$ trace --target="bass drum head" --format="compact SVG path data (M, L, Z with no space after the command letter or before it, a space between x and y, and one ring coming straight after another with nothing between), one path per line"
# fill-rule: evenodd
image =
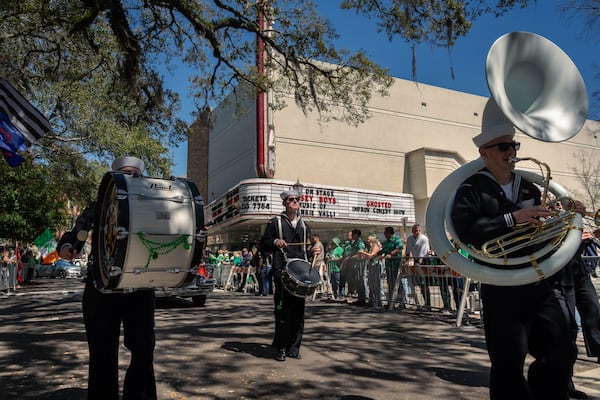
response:
M203 260L204 252L206 246L206 242L204 212L204 203L198 188L194 182L188 179L178 178L180 180L185 181L192 196L195 220L195 239L196 243L193 250L192 267L198 267Z
M119 190L126 191L126 183L121 173L108 172L104 176L100 185L97 200L97 216L92 242L96 259L92 264L94 282L97 288L110 290L117 287L121 278L121 274L127 250L127 240L118 240L119 226L129 227L129 204L126 196L119 196Z

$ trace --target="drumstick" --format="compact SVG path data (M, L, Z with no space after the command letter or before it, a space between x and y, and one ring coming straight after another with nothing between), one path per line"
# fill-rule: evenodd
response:
M287 246L298 245L309 245L313 243L308 242L304 243L300 242L298 243L286 243Z

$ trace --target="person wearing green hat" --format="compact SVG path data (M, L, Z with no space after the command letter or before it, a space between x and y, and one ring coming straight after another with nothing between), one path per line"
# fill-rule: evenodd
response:
M337 299L340 295L340 269L339 262L343 258L344 249L340 246L341 242L339 238L335 237L331 240L328 246L330 249L327 256L328 261L334 261L328 264L329 271L332 290L334 299Z
M366 301L365 266L361 259L359 252L366 250L366 246L364 242L361 238L362 233L360 229L353 229L349 234L349 241L344 249L344 259L341 266L342 291L347 282L348 287L347 296L355 290L358 296L358 301L351 304L359 306L366 305Z

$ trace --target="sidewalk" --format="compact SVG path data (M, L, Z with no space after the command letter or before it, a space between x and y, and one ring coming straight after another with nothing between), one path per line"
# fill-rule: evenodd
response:
M162 299L157 303L155 367L159 399L196 400L238 400L242 399L283 400L317 399L322 400L484 400L488 398L488 378L489 364L482 329L477 321L456 328L451 317L438 312L378 310L323 300L307 302L305 331L301 360L289 359L284 362L275 361L270 346L273 328L273 298L218 290L208 300L205 307L193 307L190 301L178 299ZM81 313L81 283L75 281L43 280L44 285L37 284L10 295L0 295L0 301L0 400L82 400L86 398L87 365L87 348ZM594 360L586 357L581 339L574 381L577 388L588 393L591 399L600 400L600 367ZM119 376L123 379L129 358L129 352L121 344Z
M588 398L596 400L600 399L600 367L596 367L596 368L585 371L579 372L574 375L573 380L576 388L588 394Z

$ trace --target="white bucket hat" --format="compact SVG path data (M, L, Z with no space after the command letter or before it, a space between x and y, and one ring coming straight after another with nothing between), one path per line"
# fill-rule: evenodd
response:
M144 169L144 162L140 159L135 157L128 156L124 157L118 158L112 162L112 171L117 171L123 168L128 167L138 168L141 173Z
M299 197L302 195L296 190L288 190L281 193L280 196L282 200L286 200L288 197L292 196L300 198Z
M489 98L484 109L482 119L482 132L472 139L475 145L479 148L502 136L510 135L511 137L515 137L515 126L509 121L493 99L494 98Z

